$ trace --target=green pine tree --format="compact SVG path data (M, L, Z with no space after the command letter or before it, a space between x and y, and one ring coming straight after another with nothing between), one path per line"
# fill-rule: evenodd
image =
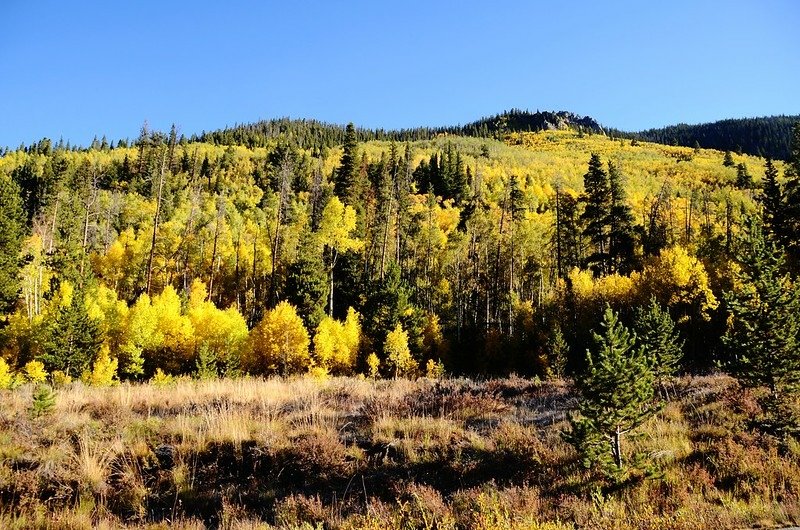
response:
M322 250L314 234L306 229L301 236L297 259L289 265L288 269L286 290L288 301L295 306L302 317L307 329L315 329L324 316L329 293L328 273L322 255Z
M785 235L782 239L793 266L797 267L800 262L800 121L794 126L790 146L790 155L785 170L786 181L784 188L784 231Z
M730 151L725 151L723 159L723 166L728 167L734 167L735 163L732 157L732 155Z
M42 384L35 389L32 396L32 401L30 409L30 413L32 417L37 418L51 413L55 407L56 401L56 394L50 386Z
M651 298L649 305L638 310L635 328L639 342L650 362L656 381L661 387L663 393L668 397L666 384L670 378L674 376L680 364L683 354L682 350L683 342L680 338L674 322L667 311L658 304L655 298Z
M79 377L89 368L96 357L102 343L102 334L98 322L90 317L84 303L83 294L77 290L73 293L71 303L58 308L54 319L47 330L42 346L43 353L40 358L50 372L58 370L72 377Z
M597 274L605 274L609 272L608 261L608 217L611 205L611 191L607 174L604 169L599 155L591 154L588 171L584 176L584 195L582 199L585 203L585 208L581 218L585 226L583 233L591 242L593 252L586 258L586 265Z
M11 312L17 300L19 292L19 282L18 275L20 267L20 254L25 224L25 217L22 206L17 185L10 179L0 174L0 229L0 329L3 325L3 314Z
M780 242L785 235L784 228L784 210L782 190L777 180L778 176L778 172L771 159L767 159L765 166L765 173L763 183L763 189L760 199L763 208L762 213L762 217L765 235L771 237L773 241Z
M607 220L609 227L609 260L611 268L610 272L630 273L635 267L634 241L634 218L631 207L627 203L625 192L622 183L622 176L618 167L609 160L608 167L608 175L610 195L609 211Z
M338 169L336 171L334 183L334 193L341 199L344 204L352 206L361 202L360 191L358 187L360 165L359 160L357 139L354 125L350 122L346 128L345 137L343 147L343 152Z
M569 352L569 344L567 343L561 328L557 323L552 331L551 335L548 342L548 365L552 376L559 379L565 377L567 367Z
M754 184L752 176L748 171L746 164L740 162L737 166L737 176L735 184L737 188L746 190L754 188Z
M742 256L742 268L739 278L741 288L725 293L729 314L729 327L722 339L729 352L728 366L733 374L747 387L766 387L773 401L796 389L800 383L800 345L797 340L800 329L800 291L784 271L784 257L771 241L765 240L760 226L751 220Z
M574 197L568 193L564 193L558 186L554 196L554 206L555 212L554 221L555 225L553 230L552 243L556 256L556 272L559 278L565 278L573 268L580 266L580 233L578 225L578 204Z
M218 375L218 366L216 354L214 352L207 344L201 344L198 350L196 364L196 370L195 375L197 379L206 380L215 379Z
M587 350L586 356L587 366L585 373L575 381L580 395L577 415L570 416L572 432L565 435L580 453L586 466L598 463L605 469L617 473L623 471L622 437L637 428L655 413L657 409L654 405L654 377L649 361L642 348L635 346L635 335L619 322L617 315L607 306L604 315L602 336L594 332L596 347L594 352Z

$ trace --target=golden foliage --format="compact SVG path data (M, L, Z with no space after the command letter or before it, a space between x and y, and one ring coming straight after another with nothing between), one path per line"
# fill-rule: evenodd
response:
M378 356L372 351L367 357L366 361L368 369L368 373L367 375L371 378L377 378L379 374L380 366L380 360Z
M318 233L322 243L334 249L338 252L345 252L351 250L360 250L363 246L363 241L357 238L351 237L351 233L356 229L356 212L350 205L346 206L340 201L338 197L334 196L328 202L323 210Z
M253 329L250 334L247 356L247 365L249 372L257 374L278 374L285 375L306 372L311 365L311 358L309 354L309 336L294 306L285 301L279 303L275 308L267 312L259 323Z
M408 343L408 336L407 332L403 330L402 325L398 324L393 331L388 333L385 341L384 348L387 363L393 371L394 377L413 377L416 373L418 369L418 364L411 354Z
M30 361L23 366L21 373L25 382L30 382L36 384L45 382L47 378L48 374L42 362L34 360L35 361Z
M684 319L694 315L706 319L710 318L709 311L717 308L718 302L710 287L708 276L702 263L696 258L689 255L686 249L680 246L675 246L663 250L659 256L653 258L646 263L641 275L641 288L643 297L639 300L645 300L653 296L662 303L672 308L677 309Z
M191 287L187 313L188 319L193 329L192 342L192 351L197 352L201 346L205 345L219 361L226 362L232 357L239 358L246 342L248 334L247 324L242 315L233 307L223 310L217 308L215 304L207 300L207 291L205 285L202 281L195 279Z
M7 362L0 356L0 390L7 389L11 388L14 378L13 374Z
M315 365L324 369L329 373L339 375L351 374L355 366L361 334L360 315L353 308L349 308L345 322L340 322L330 317L325 317L318 326L313 340L314 344L314 357Z
M83 382L91 386L99 386L97 387L112 386L119 383L117 378L118 360L111 357L107 347L104 347L94 362L91 370L84 373L81 378Z

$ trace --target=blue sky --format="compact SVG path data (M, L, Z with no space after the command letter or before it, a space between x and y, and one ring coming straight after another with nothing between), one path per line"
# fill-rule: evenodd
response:
M175 1L81 2L4 0L0 17L0 145L14 146L47 137L83 144L105 134L110 139L135 137L144 119L154 128L166 130L174 121L185 134L284 115L387 128L465 123L513 107L535 110L567 110L591 116L606 125L630 131L681 122L693 123L733 117L800 113L800 2L794 0L712 1L472 1L434 2L325 1L181 2Z

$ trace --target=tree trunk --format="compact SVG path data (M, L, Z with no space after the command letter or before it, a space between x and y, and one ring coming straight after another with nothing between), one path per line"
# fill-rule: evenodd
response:
M212 250L210 278L209 283L207 296L207 300L211 302L212 298L213 288L215 276L215 263L217 256L218 240L220 225L220 219L224 214L224 210L218 206L217 209L214 238Z
M162 157L158 190L157 197L156 211L154 217L152 237L151 242L151 246L148 258L147 266L146 287L146 292L149 296L151 292L152 282L153 261L157 235L161 206L162 195L165 175L166 157L167 153L166 149L162 152Z

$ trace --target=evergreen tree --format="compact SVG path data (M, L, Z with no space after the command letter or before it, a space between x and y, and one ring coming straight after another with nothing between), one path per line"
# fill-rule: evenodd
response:
M401 279L400 268L393 262L387 269L384 279L379 281L368 293L368 297L363 312L364 320L365 336L372 339L374 349L378 347L385 340L386 334L399 324L403 324L404 329L412 336L412 344L421 331L416 328L415 317L418 312L414 305L410 302L411 295L409 287L405 281Z
M355 128L353 124L349 123L346 128L345 137L343 147L343 152L338 169L336 171L334 183L334 192L342 201L346 205L352 206L359 203L361 199L359 190L357 185L359 178L359 161L357 149L358 148Z
M288 269L286 290L288 301L297 307L307 329L315 329L324 316L329 293L328 271L326 269L319 243L313 233L306 231L301 237L297 259L289 265Z
M604 169L599 155L591 154L588 171L584 176L584 194L582 199L585 204L585 208L581 218L585 226L583 233L592 244L592 252L586 259L586 265L597 274L604 274L609 272L608 261L608 218L611 205L611 191L608 176Z
M795 179L800 179L800 119L793 126L790 144L789 156L788 158L787 177Z
M620 172L617 166L609 161L608 166L608 174L610 194L611 198L608 217L609 231L609 259L611 267L610 272L630 273L635 268L634 241L634 218L631 207L627 203Z
M723 157L723 166L726 167L733 167L735 166L735 162L734 162L732 157L731 152L726 150Z
M800 329L800 292L787 273L783 273L784 259L782 253L770 242L764 238L760 226L751 220L742 256L742 269L739 275L740 288L725 293L729 314L729 327L722 339L729 351L729 366L733 374L749 387L767 387L773 400L800 384L800 345L797 340Z
M790 151L790 156L785 171L786 180L784 190L785 209L783 219L784 223L785 235L782 239L791 258L792 265L796 266L800 259L800 121L793 128Z
M469 196L469 183L468 174L460 152L457 151L455 158L452 177L452 187L451 192L456 204L461 204Z
M666 381L675 374L681 361L683 341L679 339L679 334L675 328L675 324L668 312L658 304L655 298L651 298L650 304L645 308L640 308L637 315L635 327L640 346L644 349L644 353L649 360L657 383L661 386L662 390L666 395Z
M784 209L782 191L780 186L777 180L778 172L771 159L767 159L765 166L765 172L763 184L763 191L759 198L763 208L762 213L763 224L765 233L774 241L779 242L785 236L784 229Z
M740 162L737 166L737 176L735 184L737 188L745 190L753 189L754 185L752 175L750 175L747 169L746 164Z
M213 350L209 348L207 344L201 344L198 350L195 366L195 378L202 380L208 380L216 378L218 375L218 360L216 355Z
M566 372L569 355L569 344L567 343L561 328L558 324L555 324L548 342L548 361L549 373L556 378L562 378L566 376Z
M555 195L555 227L552 244L556 255L556 271L559 278L565 278L571 269L580 266L580 236L578 224L578 205L575 197L557 187Z
M508 208L510 212L512 221L516 222L522 219L525 209L524 194L520 188L519 183L519 179L516 175L512 175L509 179L508 186Z
M49 385L41 384L37 386L32 395L32 400L29 412L32 417L37 418L48 415L54 410L56 403L56 394Z
M102 335L99 323L90 317L86 308L82 291L76 290L72 295L70 303L59 307L53 320L48 329L42 345L43 354L40 359L50 372L58 370L72 377L79 377L89 368L100 350L102 342Z
M3 325L2 315L11 312L17 300L19 292L19 282L18 275L20 267L20 254L24 232L25 217L19 195L19 188L12 180L0 174L0 218L0 329Z
M570 418L572 432L565 436L579 451L587 467L593 463L599 463L617 473L623 469L622 446L622 437L638 427L655 413L657 409L653 404L654 394L654 376L644 349L635 347L635 336L619 322L617 315L607 306L604 315L602 336L594 332L596 347L594 353L588 349L586 355L587 367L585 373L576 380L580 396L577 415Z
M52 182L45 179L43 174L39 170L34 158L30 157L24 163L13 170L11 174L12 180L16 183L19 188L22 201L22 205L25 212L28 225L31 225L33 220L46 206L52 190Z

